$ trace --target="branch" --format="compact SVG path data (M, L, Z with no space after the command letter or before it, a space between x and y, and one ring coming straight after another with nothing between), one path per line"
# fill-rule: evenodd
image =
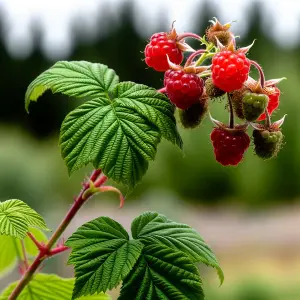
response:
M89 184L84 184L82 189L77 197L66 215L56 230L51 237L47 244L40 249L39 248L39 253L30 267L26 271L9 297L8 300L15 300L30 281L44 259L51 253L51 249L55 243L70 223L81 207L90 197L88 197L85 199L82 197L85 191L89 188ZM94 170L89 179L95 181L99 177L102 172L101 170ZM67 249L61 248L64 252ZM59 253L63 251L59 251ZM55 249L52 250L55 251Z

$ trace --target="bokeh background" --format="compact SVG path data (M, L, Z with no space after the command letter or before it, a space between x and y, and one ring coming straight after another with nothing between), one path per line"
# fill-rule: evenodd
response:
M61 122L66 114L81 102L47 92L38 103L31 104L29 116L24 110L24 96L28 83L57 60L86 60L103 63L116 70L122 80L130 80L160 88L163 76L147 68L143 61L143 50L150 35L158 31L168 31L174 19L178 32L191 31L203 35L209 20L215 16L222 22L237 21L232 24L233 33L240 36L237 44L245 46L257 39L248 57L262 64L267 79L282 77L289 79L279 84L282 91L280 110L274 115L274 120L288 114L283 128L286 144L276 159L264 162L248 151L243 163L233 168L225 168L215 162L209 136L212 126L208 119L197 129L191 131L180 128L185 145L183 155L173 146L165 141L159 146L156 161L151 163L148 173L134 191L129 195L124 209L118 210L118 201L115 195L100 195L92 199L82 210L72 224L65 237L83 223L98 216L107 215L119 221L127 228L134 217L146 210L154 210L166 214L169 218L189 224L198 230L215 251L225 273L225 282L221 288L214 272L201 265L208 300L300 300L300 133L300 99L298 90L300 79L300 3L296 1L255 1L245 0L203 1L199 0L179 1L66 0L60 1L0 0L0 87L1 97L0 120L0 201L13 198L21 199L43 214L50 228L54 228L70 205L73 196L79 191L81 179L91 171L89 167L68 178L66 168L60 156L57 139ZM47 261L44 271L55 271L64 276L72 276L72 269L65 267L66 255ZM222 103L212 103L211 109L215 118L226 121L227 117ZM16 271L7 277L0 279L0 289L19 276ZM192 46L197 47L196 41L191 41Z

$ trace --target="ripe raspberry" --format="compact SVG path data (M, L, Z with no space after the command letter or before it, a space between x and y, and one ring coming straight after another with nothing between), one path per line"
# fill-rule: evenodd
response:
M275 131L263 130L254 130L253 132L253 136L255 148L254 150L257 155L258 156L264 159L268 159L272 158L277 155L277 154L281 148L282 143L283 139L283 135L280 130Z
M188 108L199 100L203 92L204 83L202 79L195 74L191 73L187 73L183 70L173 70L169 69L169 70L165 72L164 81L164 85L166 89L167 94L171 102L179 108L184 110Z
M184 128L189 128L191 129L197 127L201 123L205 116L208 110L208 104L207 99L202 99L198 102L193 104L188 108L185 110L180 110L179 113L180 120Z
M243 114L246 120L252 122L250 121L255 121L265 110L267 106L269 99L265 94L248 93L246 94L245 94L242 100L243 112Z
M157 33L151 36L150 41L146 46L144 51L145 57L145 61L148 66L151 67L157 71L163 72L169 69L169 65L167 59L167 54L170 61L175 64L179 64L183 61L183 56L182 52L178 47L176 43L176 39L169 37L167 33L161 32L162 33Z
M269 99L269 100L268 104L267 109L270 115L274 112L273 111L277 109L279 105L280 91L276 86L275 88L275 92L272 94L268 95ZM261 121L266 119L266 115L264 112L258 119L258 121Z
M235 131L231 131L228 129L219 128L215 128L212 132L210 136L214 149L215 158L218 162L224 166L231 165L238 165L241 161L245 152L248 148L250 143L250 139L248 135L244 131L240 130Z
M212 62L212 78L213 82L217 87L226 92L232 92L230 91L241 89L248 77L250 69L250 63L243 52L235 51L224 50L214 55Z

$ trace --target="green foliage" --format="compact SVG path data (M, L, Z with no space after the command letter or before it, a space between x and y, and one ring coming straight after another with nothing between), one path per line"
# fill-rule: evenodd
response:
M183 252L189 256L193 262L202 262L217 269L221 284L224 279L224 275L213 252L196 231L188 225L171 221L164 216L160 214L152 212L145 212L133 221L131 229L133 238L140 240L144 245L151 245L156 243L164 245Z
M115 288L128 274L136 262L140 255L143 247L142 243L136 240L129 241L129 236L125 229L118 223L106 217L101 217L85 224L78 229L68 240L66 245L73 248L69 258L69 263L74 264L75 268L75 274L76 280L73 294L73 298L77 298L84 295L93 294L101 292L106 292L106 290Z
M21 241L13 236L0 235L0 247L1 251L0 260L0 277L5 275L8 272L12 270L15 266L18 258L20 259L24 259L22 251ZM37 248L28 236L26 236L23 241L27 255L31 256L35 256L39 253ZM43 232L36 228L29 228L29 232L31 232L39 242L46 242L47 238Z
M117 182L133 187L142 177L148 169L148 162L154 159L158 145L162 137L168 140L182 148L182 141L177 129L174 114L174 107L169 101L166 96L147 86L130 82L118 83L118 78L114 72L105 65L88 63L90 62L59 62L36 78L29 86L26 94L25 103L27 109L30 101L36 101L47 89L51 89L53 93L59 92L69 96L82 97L89 96L89 100L67 115L61 127L60 143L62 155L68 168L70 174L91 162L96 169L101 168L107 176Z
M42 217L34 210L27 205L27 204L20 200L15 199L11 199L0 203L0 234L3 234L13 236L22 239L25 237L29 229L29 226L33 226L47 231L47 227Z
M84 61L75 61L71 62L65 61L59 61L50 68L38 76L28 87L25 97L25 107L27 111L31 101L36 101L46 90L50 89L54 93L61 93L70 96L80 97L93 96L99 96L107 92L119 82L119 79L113 70L104 65L96 63L92 63Z
M24 289L18 297L18 300L37 300L35 299L44 300L71 300L72 290L74 286L74 278L61 278L55 275L49 274L37 274L29 283ZM7 300L13 290L17 284L17 281L8 286L3 292L0 296L0 300ZM100 294L102 295L83 297L78 300L111 300L110 296L106 294Z
M180 299L184 300L188 299L195 300L200 300L204 298L201 279L197 268L192 262L190 258L183 253L175 250L162 244L153 244L145 247L142 255L137 263L132 270L128 277L124 280L119 300L136 299L134 300L155 299Z
M201 279L195 262L203 262L218 269L221 280L223 280L223 273L213 253L196 231L184 224L177 223L169 220L164 216L154 212L146 212L134 220L131 227L133 240L129 240L128 234L120 224L107 217L100 217L81 226L68 240L66 244L73 249L69 258L69 263L74 265L76 281L73 293L73 300L83 295L92 294L114 288L123 280L120 299L204 299Z

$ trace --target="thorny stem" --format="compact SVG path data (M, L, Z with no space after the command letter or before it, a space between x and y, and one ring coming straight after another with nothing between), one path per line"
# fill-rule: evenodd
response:
M179 41L185 38L194 38L200 40L201 38L200 36L194 33L188 32L187 33L183 33L177 36L177 41Z
M19 296L22 291L32 278L35 272L39 267L43 260L49 256L48 254L51 253L51 249L55 243L70 223L78 211L81 207L90 197L90 196L85 199L82 197L84 193L89 187L89 183L88 181L83 184L83 187L73 204L64 218L56 230L53 234L48 242L39 252L33 263L29 267L26 271L9 297L8 300L15 300ZM94 170L92 174L89 179L94 181L101 175L101 170ZM62 251L66 250L64 247ZM62 252L60 251L55 254Z
M252 60L250 60L250 63L258 70L260 77L260 83L262 88L264 88L265 84L265 78L264 73L260 65L256 62Z
M232 102L231 98L229 93L227 93L228 102L229 106L230 113L229 122L229 126L230 128L234 128L234 114Z
M36 246L40 251L43 247L42 246L36 239L32 233L28 232L27 234L28 236Z

